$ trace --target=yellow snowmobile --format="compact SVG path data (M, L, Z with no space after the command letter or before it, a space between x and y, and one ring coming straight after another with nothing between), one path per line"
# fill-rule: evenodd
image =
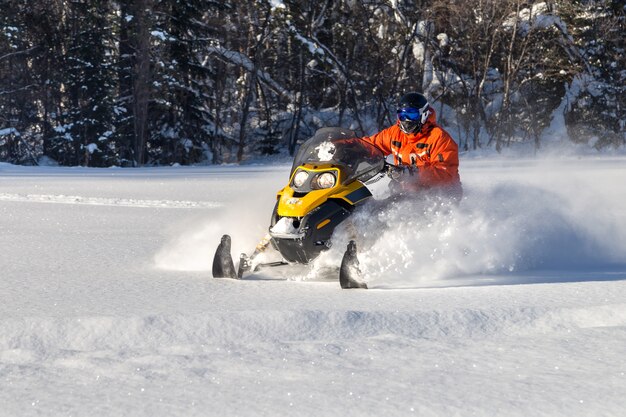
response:
M288 265L293 263L308 264L331 246L331 238L336 227L349 217L356 207L372 196L365 182L374 180L377 175L382 176L387 166L383 152L368 143L358 139L353 131L341 128L322 128L299 148L293 163L288 184L277 193L277 201L272 214L268 234L264 237L251 255L242 254L236 273L230 252L230 236L224 235L214 257L213 266L213 276L217 278L240 278L252 268L254 258L270 245L280 253L284 260L277 262L255 265L255 269L268 266ZM365 284L359 281L358 261L356 257L356 244L351 241L344 255L339 276L342 288L367 288Z

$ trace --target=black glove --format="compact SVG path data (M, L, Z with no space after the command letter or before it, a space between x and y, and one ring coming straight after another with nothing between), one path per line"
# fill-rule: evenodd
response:
M409 177L407 176L412 176L416 175L418 171L417 167L403 165L399 166L395 165L387 165L387 174L392 180L396 181L401 182Z

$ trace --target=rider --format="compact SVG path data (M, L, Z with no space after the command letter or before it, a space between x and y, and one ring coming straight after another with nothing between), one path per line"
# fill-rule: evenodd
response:
M399 185L402 191L426 191L440 193L459 201L462 196L462 188L458 168L459 163L458 146L449 134L436 123L436 116L435 112L424 95L417 92L409 92L400 99L397 110L397 123L371 136L361 138L383 151L386 155L393 154L395 166L405 167L415 175L403 177Z

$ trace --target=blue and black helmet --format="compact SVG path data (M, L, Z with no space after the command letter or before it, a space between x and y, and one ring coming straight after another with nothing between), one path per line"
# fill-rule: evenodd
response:
M430 113L428 100L426 98L423 94L415 92L409 92L401 97L400 101L398 102L397 115L400 128L404 133L411 134L420 132L423 125L426 121Z

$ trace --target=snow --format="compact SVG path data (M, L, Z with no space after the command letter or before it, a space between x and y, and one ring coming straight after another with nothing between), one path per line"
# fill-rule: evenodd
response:
M109 169L0 166L0 385L0 415L147 416L401 415L618 416L626 409L626 196L623 192L626 157L587 157L546 160L482 157L460 161L466 197L458 208L408 201L390 205L374 202L376 216L357 213L360 259L372 289L345 291L322 271L339 259L347 235L339 230L336 243L311 271L267 272L243 281L210 278L211 258L223 232L232 233L234 255L251 251L266 231L276 192L286 184L290 165Z
M436 38L439 42L439 46L441 47L445 47L449 45L450 40L448 35L444 33L439 33L436 37Z
M329 142L323 142L314 149L317 151L317 157L319 161L331 161L335 153L335 146L332 142L328 141Z
M20 136L19 132L14 128L3 128L5 129L0 129L0 137L5 136L11 135Z
M99 151L97 144L93 143L91 143L86 146L85 147L85 148L89 154L93 154L94 152Z
M293 224L293 219L285 217L279 220L270 230L273 236L278 236L290 238L294 238L297 234L298 230Z
M276 9L280 9L284 10L287 8L282 0L269 0L269 2L272 11L276 11Z
M308 39L304 36L296 32L295 34L295 38L308 48L309 52L313 55L324 55L324 51L314 42Z
M577 74L574 78L571 84L566 86L566 92L559 106L553 111L550 123L547 129L543 132L543 136L548 144L551 141L561 141L567 139L567 132L565 120L565 112L567 108L571 107L580 93L582 88L583 76Z
M524 36L530 31L534 29L543 30L554 26L559 29L563 33L567 33L567 26L559 17L551 13L550 8L546 2L542 2L535 4L530 8L523 8L520 12L509 17L503 24L505 28L510 29L519 25L519 29Z
M167 36L165 32L158 30L153 30L152 32L151 30L151 35L156 38L161 39L159 40L163 41L167 40Z

